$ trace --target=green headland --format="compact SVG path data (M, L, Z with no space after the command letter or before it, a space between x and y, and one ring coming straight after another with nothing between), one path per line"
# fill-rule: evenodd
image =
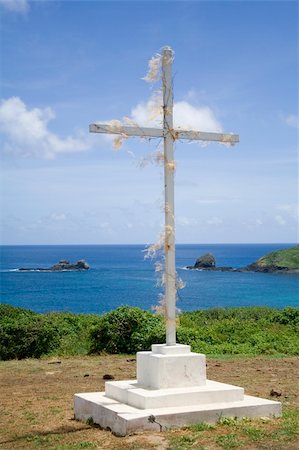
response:
M299 271L299 245L296 245L295 247L274 251L262 257L248 267L257 271L277 271L281 270L290 271Z

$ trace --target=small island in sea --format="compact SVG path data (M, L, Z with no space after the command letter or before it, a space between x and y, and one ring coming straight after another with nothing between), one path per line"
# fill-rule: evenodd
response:
M254 262L244 267L238 268L224 266L219 268L216 264L216 260L213 254L209 253L203 255L198 258L193 266L187 266L187 269L194 269L204 271L240 272L252 272L275 273L286 273L299 274L299 245L296 245L295 247L273 251L265 255Z
M88 263L84 260L80 260L75 263L71 263L67 260L60 260L59 262L48 268L19 268L18 271L42 271L51 272L72 271L84 271L89 269L89 267Z

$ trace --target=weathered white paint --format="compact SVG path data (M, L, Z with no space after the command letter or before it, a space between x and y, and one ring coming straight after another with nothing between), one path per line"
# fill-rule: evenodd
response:
M204 422L209 423L217 423L222 417L241 418L245 417L254 418L267 417L271 418L281 416L281 403L275 401L244 395L243 400L236 400L236 387L217 383L220 400L217 400L217 390L207 388L206 396L202 393L203 403L189 404L185 403L180 406L172 406L158 396L163 407L141 409L108 397L105 393L97 392L76 394L74 398L75 412L75 419L85 421L91 418L95 424L99 424L102 428L111 430L114 434L122 436L146 430L160 431L160 423L163 430L196 424ZM173 405L173 397L167 392L167 399ZM187 394L186 400L194 398ZM156 391L150 391L154 397ZM149 399L146 403L153 401Z
M176 310L176 279L175 256L175 224L174 201L174 173L175 169L174 158L174 141L178 139L209 141L216 141L221 143L234 144L239 142L239 136L232 134L201 132L200 131L173 129L173 100L172 77L172 70L173 52L171 48L164 47L162 57L162 77L163 99L163 129L132 126L126 126L117 121L113 121L109 124L91 124L89 128L90 132L123 135L124 137L133 136L152 138L164 138L164 159L165 211L165 297L166 319L166 344L171 346L176 344L176 324L175 320Z
M173 101L172 78L172 69L173 51L169 48L165 48L163 52L162 61L162 76L163 98L163 129L168 131L164 138L164 172L165 216L165 272L165 296L166 318L166 344L171 346L176 344L176 279L175 256L175 224L174 201L174 140L170 130L173 130Z
M207 132L203 132L190 130L174 129L169 132L169 128L163 129L144 127L120 125L116 127L108 124L103 124L95 123L89 125L89 131L93 133L112 134L116 134L130 136L134 136L152 138L160 138L165 137L170 134L173 140L179 140L184 139L192 141L193 140L197 140L211 142L216 142L232 144L233 145L239 142L239 136L235 134Z
M206 381L204 386L197 386L154 389L146 389L139 386L139 383L134 380L119 381L107 382L105 386L105 393L108 397L121 403L129 405L139 409L143 409L186 406L187 405L208 404L217 402L221 403L225 402L240 401L244 400L244 389L239 387L208 380Z
M149 389L166 389L178 387L202 386L206 384L206 360L205 355L191 352L190 346L178 345L164 345L160 348L156 346L152 346L152 351L137 352L137 381L139 386Z
M234 144L239 142L239 136L235 134L220 133L204 132L188 130L182 130L178 129L174 131L175 135L173 136L177 139L186 139L191 141L193 140L197 140L209 142L215 142L226 143L234 145Z
M123 126L124 125L118 126L114 126L107 124L101 124L93 123L95 124L90 124L89 129L90 132L98 133L111 134L118 134L128 136L135 136L151 138L158 137L162 138L164 136L163 129L149 128L145 127Z

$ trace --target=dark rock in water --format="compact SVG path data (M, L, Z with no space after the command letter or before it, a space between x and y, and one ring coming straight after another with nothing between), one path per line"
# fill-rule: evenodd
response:
M49 268L20 268L17 270L22 271L45 271L49 272L66 271L82 271L90 269L88 263L84 260L80 260L75 263L71 263L67 260L61 260L56 264L54 265Z
M217 267L216 264L216 260L213 254L209 253L207 253L198 258L195 263L194 266L187 266L187 269L194 269L208 271L229 272L234 272L239 270L232 267Z
M87 270L89 269L89 265L83 260L80 260L73 264L66 260L62 260L58 263L52 266L49 270L54 271L74 270Z
M216 267L216 262L215 258L212 253L208 253L203 255L197 259L194 265L194 268L198 269L203 268L211 268Z

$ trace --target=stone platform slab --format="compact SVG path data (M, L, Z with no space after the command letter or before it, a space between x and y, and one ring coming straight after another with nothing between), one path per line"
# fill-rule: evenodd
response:
M209 380L206 381L204 386L190 386L179 388L157 389L149 389L142 386L135 380L127 380L123 381L105 382L105 392L106 396L119 402L127 404L136 408L143 409L184 406L200 404L207 404L215 402L221 403L228 401L239 401L244 399L244 390L243 388L222 383Z
M85 421L90 418L104 429L108 429L117 435L122 436L138 431L147 430L160 430L160 423L163 430L168 428L184 426L200 422L215 423L222 417L235 417L239 418L246 417L256 418L261 417L276 417L281 415L281 403L250 396L244 395L243 400L218 402L183 406L142 409L137 408L108 397L102 392L75 394L74 399L75 419ZM149 421L149 417L154 418L154 422Z

